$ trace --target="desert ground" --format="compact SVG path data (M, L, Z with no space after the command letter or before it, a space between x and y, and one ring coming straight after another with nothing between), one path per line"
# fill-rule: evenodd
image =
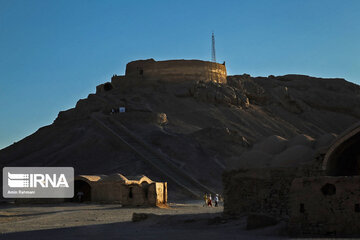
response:
M172 203L166 208L128 208L113 204L76 204L72 203L45 205L26 205L4 204L0 205L0 239L4 240L11 239L84 239L285 239L284 233L284 223L280 223L274 226L255 230L246 230L246 221L244 216L234 219L222 217L223 206L216 207L203 207L202 202L196 202ZM135 222L132 221L133 213L147 213L147 219Z

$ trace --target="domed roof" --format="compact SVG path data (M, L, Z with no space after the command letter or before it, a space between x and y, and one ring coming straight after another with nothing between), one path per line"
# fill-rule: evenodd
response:
M101 180L101 176L95 175L79 175L75 177L75 180L83 180L87 182L96 182L100 180Z
M144 175L129 176L128 178L123 175L119 173L113 173L115 174L107 175L79 175L75 177L75 180L81 180L85 181L89 183L100 182L98 183L115 182L120 182L126 184L136 184L149 183L147 184L153 183L153 181Z

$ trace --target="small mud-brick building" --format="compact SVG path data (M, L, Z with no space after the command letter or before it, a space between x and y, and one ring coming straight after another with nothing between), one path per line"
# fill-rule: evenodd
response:
M143 175L127 178L121 174L117 173L110 175L80 175L75 177L75 191L74 198L76 199L80 191L82 194L81 201L86 201L108 203L118 203L127 206L155 206L167 204L167 182L155 182Z

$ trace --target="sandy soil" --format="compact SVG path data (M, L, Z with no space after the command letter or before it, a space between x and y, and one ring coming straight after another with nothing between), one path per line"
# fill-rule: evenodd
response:
M282 223L275 226L257 230L247 231L245 227L246 222L244 218L225 220L221 218L223 207L221 206L217 208L203 207L201 202L193 202L191 203L175 203L169 204L169 208L126 208L114 205L80 204L42 205L22 205L20 206L8 204L0 206L0 239L55 239L278 239L283 238L279 234L285 226ZM138 222L132 222L132 217L133 213L140 213L155 214L149 216L148 219Z

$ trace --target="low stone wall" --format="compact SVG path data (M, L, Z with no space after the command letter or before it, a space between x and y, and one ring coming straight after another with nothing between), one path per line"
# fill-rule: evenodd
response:
M360 236L360 176L346 177L334 177L325 176L321 177L298 178L293 181L290 193L290 213L289 232L294 235L307 235L314 236L318 235L322 236L326 235L335 237L340 236Z
M227 79L226 78L227 74L225 65L217 63L197 60L178 60L160 61L156 61L153 59L146 60L141 60L129 62L126 67L126 78L140 79L144 81L160 80L165 81L175 82L186 81L202 81L206 82L211 81L219 83L226 83Z
M232 215L237 215L253 213L260 213L272 216L278 218L286 218L289 214L289 194L292 181L298 177L306 176L321 175L322 172L311 170L307 168L269 168L265 169L242 169L226 172L223 175L224 197L224 213Z

